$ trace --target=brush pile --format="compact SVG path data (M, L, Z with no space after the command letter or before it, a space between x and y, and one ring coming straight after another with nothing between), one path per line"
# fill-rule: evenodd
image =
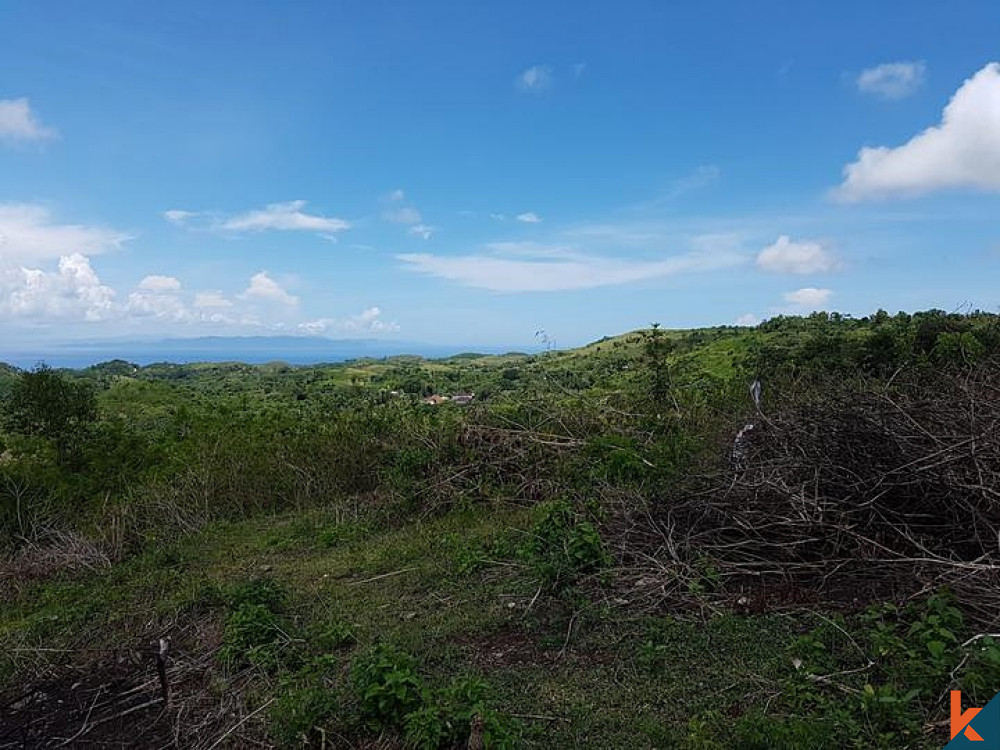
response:
M751 610L818 601L863 603L874 598L901 598L936 586L949 585L973 614L995 623L1000 611L1000 369L995 361L958 371L898 373L892 380L829 381L772 395L778 403L759 417L738 466L701 476L663 502L632 517L619 547L633 575L625 577L646 600L668 599L709 588L729 595Z

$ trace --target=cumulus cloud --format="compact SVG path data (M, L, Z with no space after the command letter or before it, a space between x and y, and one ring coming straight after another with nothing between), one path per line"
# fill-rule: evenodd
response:
M760 251L756 259L756 266L761 270L774 273L797 274L823 273L835 270L838 262L820 243L813 241L793 241L787 236L781 235L776 242Z
M542 220L535 212L528 212L522 213L516 216L516 220L523 223L531 223L533 224L542 222Z
M270 303L288 306L294 306L298 304L298 298L290 294L276 281L270 277L266 271L261 271L251 278L249 286L242 294L242 298L251 301Z
M350 318L346 321L345 326L346 330L351 331L361 331L373 333L384 333L395 332L399 330L399 325L394 322L388 322L382 319L382 314L379 307L373 306Z
M32 263L45 260L51 260L74 254L93 255L116 249L130 238L127 234L103 227L56 223L46 208L32 204L0 204L0 262Z
M811 287L807 287L792 291L784 294L784 299L788 302L797 306L805 308L816 309L825 305L832 294L831 289L823 289Z
M193 305L195 308L208 310L213 309L225 309L233 307L233 302L225 298L220 291L208 291L196 293Z
M547 65L536 65L526 69L519 74L516 80L516 85L520 90L530 92L539 92L550 88L554 83L554 75L552 67Z
M223 221L220 225L222 229L239 232L275 230L292 231L307 231L327 233L335 233L348 229L350 224L342 219L307 213L303 211L306 205L304 200L268 204L264 209L252 211L231 217Z
M145 291L162 292L175 292L181 290L181 283L177 278L163 275L150 275L143 278L138 285L138 289Z
M708 271L733 266L743 262L743 255L726 252L697 252L654 260L646 260L581 254L567 248L530 245L518 245L511 247L505 243L492 246L489 254L446 256L422 253L402 254L396 257L412 270L453 281L468 286L499 292L527 292L573 290L623 284L689 272Z
M986 66L962 84L945 108L940 124L930 127L900 147L865 147L860 150L857 160L844 168L844 182L833 194L844 201L856 201L873 198L916 195L946 188L970 188L993 191L1000 190L1000 63L993 62Z
M39 322L54 322L80 320L92 322L106 319L114 313L114 290L103 284L91 266L88 258L78 252L59 258L55 270L10 266L0 266L0 315L32 319Z
M920 88L924 81L926 69L925 63L921 61L900 62L886 63L862 71L856 80L856 85L861 92L887 99L900 99L910 95Z
M297 328L300 332L312 335L320 335L328 333L356 334L378 334L399 332L400 326L395 322L385 321L382 317L382 313L379 307L373 306L357 314L344 319L328 318L323 318L305 322L298 324Z
M171 276L155 274L145 276L126 294L119 297L115 290L101 281L86 256L76 253L61 257L54 263L31 268L0 262L0 318L14 330L18 326L34 329L47 326L101 323L103 331L122 331L138 325L145 331L155 330L177 332L181 329L204 331L277 332L306 329L290 317L297 309L298 301L264 271L253 276L246 291L232 301L217 290L203 291L193 295L186 292L180 280ZM337 321L337 330L383 332L397 330L398 326L381 318L377 308Z
M0 99L0 141L36 142L54 138L59 134L53 129L42 125L32 110L28 98Z
M756 326L760 323L760 319L755 315L751 313L746 313L737 317L735 324L738 326L745 326L752 327Z

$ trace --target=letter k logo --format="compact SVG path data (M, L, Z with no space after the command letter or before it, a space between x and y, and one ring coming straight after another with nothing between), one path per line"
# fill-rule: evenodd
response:
M982 737L968 724L981 710L980 708L969 708L963 714L961 708L961 691L952 690L950 693L950 715L951 737L953 740L964 728L964 735L971 741L984 741Z

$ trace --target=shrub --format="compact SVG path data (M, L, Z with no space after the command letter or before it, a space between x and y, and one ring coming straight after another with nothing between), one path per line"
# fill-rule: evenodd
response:
M609 564L610 558L604 549L600 535L591 522L581 519L566 501L553 501L539 506L537 519L531 530L530 538L520 552L538 576L551 583L569 584L580 576L600 569Z

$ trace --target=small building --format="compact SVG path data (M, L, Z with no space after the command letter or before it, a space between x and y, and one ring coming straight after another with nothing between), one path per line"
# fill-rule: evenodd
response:
M473 401L474 397L474 393L460 393L452 395L450 399L452 403L460 405L467 405Z
M449 397L436 394L428 396L421 400L423 404L436 406L449 401Z

